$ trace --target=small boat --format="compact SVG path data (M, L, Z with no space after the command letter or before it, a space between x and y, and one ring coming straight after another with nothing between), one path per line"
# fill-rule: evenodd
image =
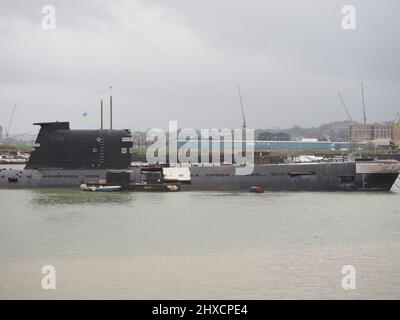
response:
M93 185L81 184L80 187L81 191L85 191L102 192L107 192L120 191L122 188L122 186L118 186L102 185Z
M176 192L180 190L180 189L178 185L166 185L166 190L172 192Z
M263 193L264 191L264 189L262 187L258 186L252 186L250 187L249 188L249 192L258 193Z

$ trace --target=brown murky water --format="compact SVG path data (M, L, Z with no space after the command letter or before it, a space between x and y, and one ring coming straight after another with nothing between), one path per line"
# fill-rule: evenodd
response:
M400 193L318 193L266 193L262 194L197 192L163 193L88 193L67 189L47 190L0 190L0 298L61 298L210 299L341 298L400 298ZM41 267L47 263L56 267L56 290L43 290ZM354 265L356 272L356 290L344 290L341 285L342 277L341 270L344 265Z

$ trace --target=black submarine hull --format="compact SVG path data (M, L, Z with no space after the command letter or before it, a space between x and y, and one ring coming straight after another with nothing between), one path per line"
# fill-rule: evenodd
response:
M180 191L248 191L249 187L259 186L268 191L390 191L399 174L398 170L399 162L384 162L368 163L367 166L353 162L331 163L295 164L274 164L258 165L254 167L250 175L237 175L235 166L223 166L207 167L195 166L188 168L190 172L190 181L177 181L181 186ZM107 170L88 170L25 169L21 170L0 170L0 188L34 188L79 187L82 181L88 181L96 183L107 183ZM132 175L142 169L135 168L125 171Z
M191 168L191 179L190 183L183 183L180 190L248 191L250 187L255 186L261 187L267 191L390 191L399 174L391 163L392 168L384 170L365 170L354 162L349 162L345 163L326 163L304 164L273 164L269 165L255 166L252 174L243 176L234 174L234 168L215 167L209 168ZM380 163L377 165L385 165Z

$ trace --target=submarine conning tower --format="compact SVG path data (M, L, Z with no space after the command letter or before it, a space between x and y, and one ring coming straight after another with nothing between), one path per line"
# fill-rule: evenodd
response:
M46 168L69 169L126 169L129 167L133 150L133 139L130 130L126 129L119 130L111 129L83 130L71 130L68 122L56 122L33 123L41 127L35 143L35 147L27 164L25 169L42 169Z

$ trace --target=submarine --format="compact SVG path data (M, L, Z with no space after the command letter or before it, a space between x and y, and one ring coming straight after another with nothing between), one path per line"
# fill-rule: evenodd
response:
M71 130L69 122L45 122L36 123L40 128L32 153L24 169L20 170L0 169L0 188L32 188L79 187L83 180L95 183L109 183L118 184L129 190L135 190L134 185L152 185L173 183L178 184L181 191L247 191L254 185L269 191L389 191L400 173L400 162L395 160L301 163L264 164L254 165L250 174L244 175L236 175L236 165L206 166L199 165L181 166L158 166L152 168L138 167L130 167L133 150L133 137L129 129L106 129L90 130Z

